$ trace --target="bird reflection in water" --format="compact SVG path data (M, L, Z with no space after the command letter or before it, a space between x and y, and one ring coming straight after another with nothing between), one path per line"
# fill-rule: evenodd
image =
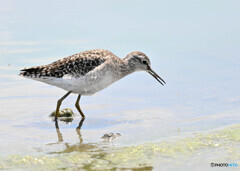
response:
M82 118L79 123L76 129L77 134L79 138L79 143L72 145L69 144L71 143L64 143L65 147L65 149L61 151L55 152L51 152L54 153L70 153L76 151L85 151L87 150L96 148L98 146L94 143L83 143L83 139L82 137L81 130L83 123L85 119L86 118ZM63 136L61 132L59 127L58 120L57 120L53 122L55 122L55 126L57 134L58 140L56 143L51 143L46 145L52 145L62 143L64 142Z
M86 118L82 118L79 123L78 128L77 126L76 131L79 137L80 143L84 142L83 141L82 136L80 130L82 126L85 119ZM62 133L61 134L59 127L58 122L59 121L55 120L55 126L58 138L58 142L63 142L63 138ZM69 123L69 121L68 117L66 121L65 120L61 120L64 121L62 122ZM72 120L70 121L71 123L73 119L71 118L70 118Z

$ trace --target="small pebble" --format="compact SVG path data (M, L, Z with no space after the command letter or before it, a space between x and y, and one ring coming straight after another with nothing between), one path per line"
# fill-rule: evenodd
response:
M105 140L103 141L111 141L117 137L121 136L121 134L119 133L108 133L104 134L101 138Z

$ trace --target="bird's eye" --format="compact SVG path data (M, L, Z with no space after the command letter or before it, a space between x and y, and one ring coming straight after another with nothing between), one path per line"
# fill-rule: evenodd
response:
M145 65L147 65L147 61L143 61L141 62Z

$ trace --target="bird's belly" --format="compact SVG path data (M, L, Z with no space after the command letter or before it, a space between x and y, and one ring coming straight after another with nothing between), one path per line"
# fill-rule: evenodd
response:
M112 84L115 81L109 77L105 77L100 79L94 78L86 78L76 79L75 84L73 84L72 88L72 92L75 93L83 95L90 95L94 94L99 91L100 91L105 88Z
M97 76L90 74L90 75L78 77L78 78L73 77L69 76L65 76L61 78L56 78L49 80L42 81L47 83L61 88L67 91L72 91L72 93L74 93L88 96L89 95L95 94L97 92L107 87L117 80L118 79L114 78L111 74L106 74L103 76Z

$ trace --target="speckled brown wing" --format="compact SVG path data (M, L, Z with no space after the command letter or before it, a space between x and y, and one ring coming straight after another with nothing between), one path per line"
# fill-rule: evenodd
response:
M105 62L109 56L113 56L114 54L107 50L97 49L95 50L85 51L62 59L52 63L48 65L33 67L25 69L22 69L20 75L27 77L33 77L37 78L50 77L60 78L64 76L65 75L70 75L76 77L84 76L85 75L92 70Z

